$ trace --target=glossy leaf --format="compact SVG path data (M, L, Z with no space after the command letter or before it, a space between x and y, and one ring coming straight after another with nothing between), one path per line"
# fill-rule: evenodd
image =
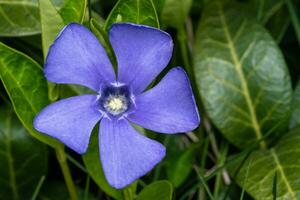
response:
M92 134L88 150L83 156L83 160L86 167L90 175L97 184L101 189L102 190L110 196L114 198L119 200L123 199L122 194L122 190L118 190L111 187L106 180L104 174L100 161L99 151L98 140L98 128L95 128Z
M195 66L196 78L205 107L211 119L229 141L238 147L244 148L262 138L263 134L271 130L277 133L286 129L290 113L290 106L292 93L290 79L283 57L276 44L264 28L252 21L251 17L243 14L243 7L239 4L223 4L218 0L206 7L199 28L197 38L195 56ZM265 147L265 143L261 143L261 147Z
M33 35L41 33L41 28L39 8L38 0L0 0L0 36L7 36L11 37ZM67 9L72 10L68 4L73 3L77 3L81 1L69 1L63 8L64 0L53 0L52 2L57 10L65 10Z
M159 17L160 18L164 5L166 0L153 0L153 2L155 6L157 13Z
M290 128L295 128L296 126L300 126L300 81L299 81L294 91L292 105L292 111L293 111L291 116L290 123Z
M192 5L192 0L165 0L165 3L162 11L162 15L161 15L163 23L167 25L167 26L171 26L177 28L179 28L183 26L188 16L190 9Z
M162 181L158 181L154 182L147 186L138 194L137 199L138 200L155 200L153 199L162 200L172 200L172 196L173 190L172 185L170 182L163 180Z
M20 36L31 35L40 33L40 23L39 18L38 5L37 0L0 0L0 36Z
M45 143L53 147L56 147L62 145L58 141L51 138L43 134L38 133L33 126L33 120L40 110L46 106L49 102L48 100L47 83L44 77L41 67L33 60L27 56L1 43L0 44L0 78L12 102L15 111L18 117L22 123L32 136Z
M298 128L285 135L275 147L269 150L257 151L253 152L244 164L237 176L236 181L251 195L256 199L273 200L272 189L273 191L274 174L277 173L277 186L276 188L277 200L296 200L300 198L300 181L299 183L300 165L300 128ZM249 170L247 178L245 180L246 171Z
M15 200L30 199L33 194L38 183L41 177L45 175L47 171L47 150L45 145L39 142L28 135L25 130L15 116L12 111L5 110L1 106L0 119L0 161L1 165L0 170L0 199L11 199Z
M147 25L159 28L159 21L155 5L152 0L119 0L114 7L110 13L106 21L104 29L107 31L113 23L120 22L131 22L136 24L140 24Z
M65 25L69 23L74 22L82 23L84 18L87 4L87 0L76 0L78 1L67 0L64 5L59 11L59 13L63 20Z

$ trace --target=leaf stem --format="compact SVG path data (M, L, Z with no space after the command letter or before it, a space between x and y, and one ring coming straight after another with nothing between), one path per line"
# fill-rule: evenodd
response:
M130 186L125 188L122 190L122 192L124 200L133 200L134 199L133 196L132 188Z
M71 200L78 200L77 194L76 190L75 185L71 176L70 170L67 163L67 158L63 146L62 148L60 147L55 149L56 153L56 156L62 171L66 184Z
M218 199L220 192L223 181L222 183L222 177L225 171L225 169L222 170L218 172L215 179L215 184L214 191L213 195L215 199ZM226 144L224 144L223 147L219 153L219 155L217 159L217 166L223 166L225 164L226 158L228 151L228 145Z

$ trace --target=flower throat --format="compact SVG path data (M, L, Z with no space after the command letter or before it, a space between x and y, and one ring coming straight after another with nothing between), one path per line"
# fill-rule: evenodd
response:
M101 93L100 101L100 105L109 115L116 116L121 115L126 112L129 108L131 104L130 95L130 93L127 86L123 85L121 86L117 86L111 85L104 88Z

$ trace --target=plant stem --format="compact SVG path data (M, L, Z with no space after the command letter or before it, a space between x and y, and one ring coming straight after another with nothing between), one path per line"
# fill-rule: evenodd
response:
M187 47L187 40L185 28L184 26L183 26L179 28L178 31L177 37L178 39L181 52L182 60L183 58L183 63L189 77L190 77L192 86L195 91L197 89L193 69L190 63L189 59L189 55ZM196 93L198 92L197 90Z
M133 195L131 187L130 186L125 188L122 190L124 200L133 200Z
M66 184L71 200L78 200L77 194L76 190L75 185L71 176L70 170L67 163L67 160L63 146L62 148L59 148L55 149L56 153L56 156L62 171Z
M215 200L215 199L212 194L206 181L201 173L197 168L198 167L194 167L199 179L201 182L206 192L207 193L210 200Z
M218 199L221 188L222 182L222 176L224 172L224 169L222 170L218 173L217 173L216 177L214 192L213 194L215 199ZM219 151L219 154L217 162L217 166L220 167L218 166L223 166L225 164L226 158L228 151L228 146L226 143L223 148L222 148L220 153Z

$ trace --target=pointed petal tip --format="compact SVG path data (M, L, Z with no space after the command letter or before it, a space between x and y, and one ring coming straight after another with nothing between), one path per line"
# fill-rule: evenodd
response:
M189 132L197 128L200 123L200 116L191 85L186 72L182 67L173 67L156 86L140 95L136 97L136 110L127 117L132 122L145 128L161 133L172 134Z
M79 146L75 145L77 146L70 145L66 143L60 138L59 137L48 134L47 131L44 130L40 121L40 113L34 118L33 123L34 129L41 133L54 138L55 139L59 141L77 153L81 155L85 153L86 153L87 149L88 149L88 145L82 144L84 145Z
M34 118L33 123L34 128L38 131L42 133L52 137L60 141L73 150L79 154L82 154L86 152L88 147L90 135L95 125L102 117L101 113L98 113L94 104L94 102L97 97L94 95L83 95L81 96L71 97L66 99L60 100L51 104L46 107Z
M200 115L197 104L193 91L192 85L191 85L189 77L186 71L180 66L177 66L172 69L169 71L175 70L173 71L177 70L183 73L184 74L186 79L189 84L189 87L192 92L191 91L193 101L194 103L195 111L195 115L191 121L191 126L190 130L186 131L187 132L192 131L197 128L200 124L201 120Z
M153 165L150 167L149 168L148 172L146 173L141 174L135 179L130 180L132 181L120 182L115 182L112 180L110 180L106 179L111 186L116 189L122 189L128 186L140 178L145 175L153 169L157 164L161 162L166 155L166 149L161 143L161 150L160 148L161 152L160 150L159 155L157 158L157 160L153 161Z
M131 87L135 94L140 94L168 64L171 58L173 50L173 41L170 35L163 31L153 27L128 23L117 23L112 25L109 31L109 39L115 53L118 64L118 80L132 86ZM129 49L128 51L124 51L124 49Z
M104 48L93 33L86 27L80 24L74 23L70 23L62 29L50 47L44 65L44 72L45 76L49 81L60 84L76 84L88 87L97 92L101 84L106 81L115 81L115 72Z
M121 120L117 122L112 122L104 118L101 122L99 136L100 158L106 179L111 186L115 188L120 189L125 187L149 172L151 170L166 156L166 148L161 144L144 136L136 131L129 123L127 120Z

